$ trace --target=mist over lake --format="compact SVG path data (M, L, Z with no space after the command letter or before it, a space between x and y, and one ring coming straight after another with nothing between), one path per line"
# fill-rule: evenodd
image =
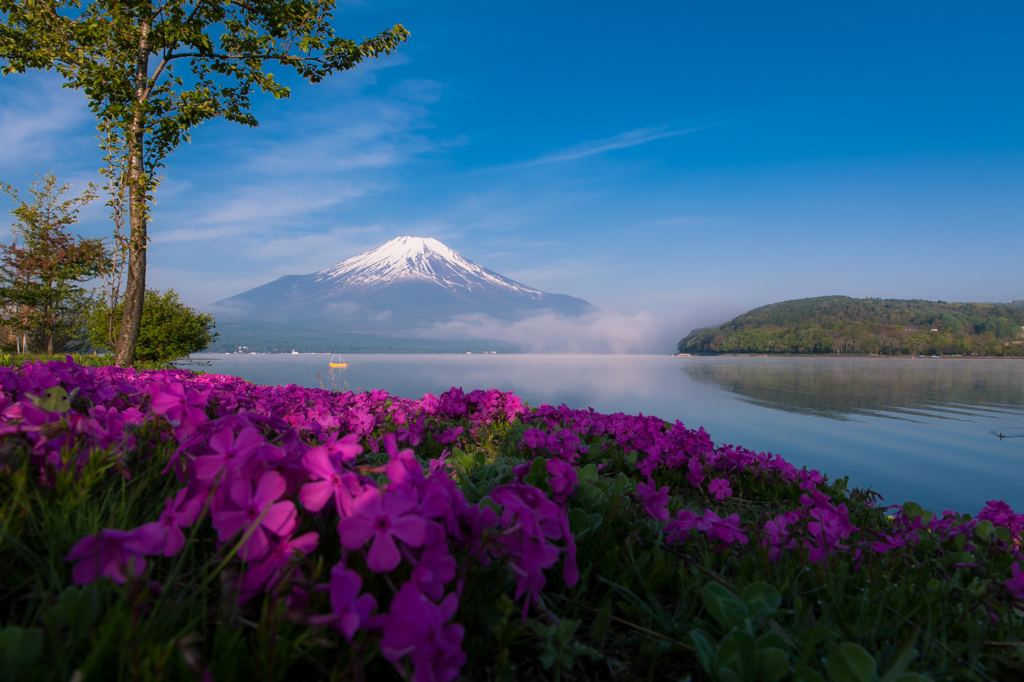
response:
M895 505L912 499L929 509L975 513L990 499L1002 499L1014 507L1024 507L1024 362L1013 360L834 358L786 358L545 355L347 355L348 368L328 374L329 355L225 355L201 354L192 357L210 364L205 371L238 376L260 384L286 384L355 390L383 389L399 397L417 398L451 388L513 390L531 405L564 403L573 408L591 407L600 412L644 413L695 427L704 426L716 443L729 443L781 455L798 467L816 468L832 477L850 476L852 486L873 488Z

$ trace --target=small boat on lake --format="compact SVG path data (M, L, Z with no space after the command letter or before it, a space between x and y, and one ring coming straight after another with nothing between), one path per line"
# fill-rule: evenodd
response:
M331 359L329 363L329 367L333 369L336 368L347 368L348 362L338 354L334 354Z

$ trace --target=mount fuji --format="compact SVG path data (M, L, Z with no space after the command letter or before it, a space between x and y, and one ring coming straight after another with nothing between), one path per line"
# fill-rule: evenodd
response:
M379 247L315 273L285 276L264 285L214 303L213 308L220 316L298 325L308 328L368 332L408 332L468 314L483 314L506 322L548 312L570 317L598 310L584 300L566 295L546 293L510 279L474 263L435 239L405 236L393 239Z

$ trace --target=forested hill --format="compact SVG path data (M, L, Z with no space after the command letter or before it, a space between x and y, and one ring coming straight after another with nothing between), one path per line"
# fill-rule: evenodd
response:
M759 307L718 326L693 330L678 343L678 351L686 353L769 353L921 354L1024 355L1024 299L1005 304L951 303L940 301L885 299L859 299L842 296L825 296L787 301Z

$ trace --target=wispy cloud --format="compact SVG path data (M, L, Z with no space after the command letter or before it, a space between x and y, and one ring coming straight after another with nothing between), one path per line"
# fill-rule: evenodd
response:
M533 160L507 166L504 168L520 168L575 160L614 150L632 147L660 139L692 133L703 129L707 126L681 130L670 130L667 125L653 128L641 128L619 134L609 138L584 142L567 149L556 152Z
M492 340L498 339L536 353L605 354L665 353L671 351L678 332L678 321L669 316L641 312L633 315L610 312L596 312L578 317L566 317L553 314L543 314L512 322L504 322L485 315L465 315L451 321L435 324L418 332L429 338Z

